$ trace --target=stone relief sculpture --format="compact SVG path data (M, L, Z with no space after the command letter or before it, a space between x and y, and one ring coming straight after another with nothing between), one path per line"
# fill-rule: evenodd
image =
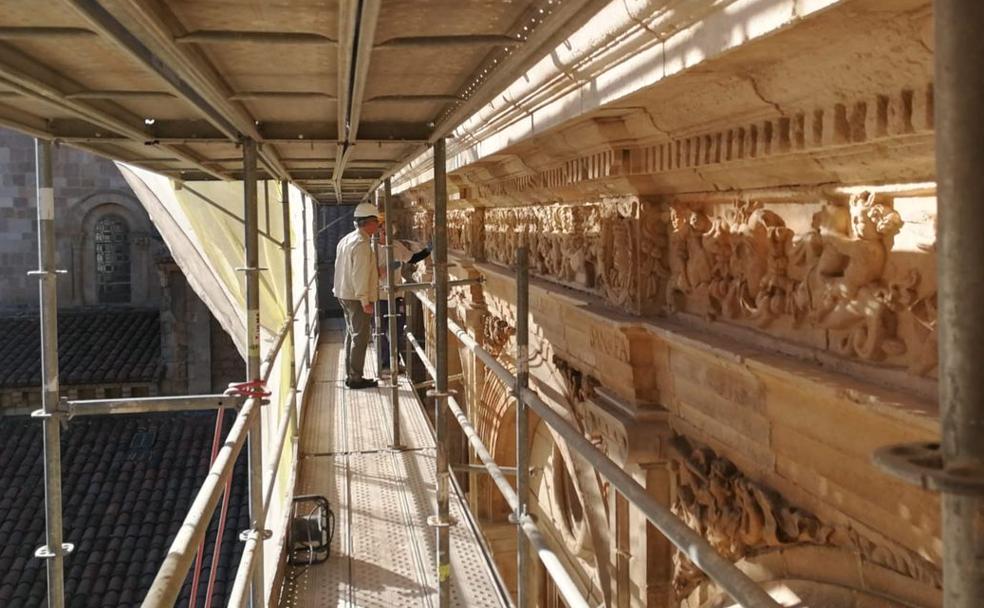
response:
M930 316L936 316L918 289L920 278L916 269L899 276L887 276L886 269L894 239L904 225L899 213L867 192L853 196L846 207L827 202L813 215L811 229L797 236L779 214L753 202L738 202L722 214L712 217L702 209L680 204L671 205L670 215L668 308L698 314L710 320L722 319L766 329L781 323L789 334L802 327L829 332L829 348L839 354L871 361L908 356L910 361L925 360L908 366L927 374L936 366L912 331L908 342L899 334L900 316L917 315L926 335L932 334Z
M483 243L484 217L484 209L453 209L447 211L448 239L448 245L449 249L465 253L471 257L478 259L482 257L481 252Z
M529 248L531 274L598 296L611 305L635 314L686 313L710 320L748 326L788 340L831 351L841 356L904 367L919 375L931 375L936 368L935 341L936 303L932 285L924 285L918 269L891 263L894 241L906 224L890 202L863 191L846 201L804 202L794 214L761 202L739 201L730 204L690 202L664 205L632 198L579 204L459 210L449 210L449 239L451 248L477 258L513 267L518 247L525 241Z
M791 505L780 495L750 480L731 462L708 448L695 446L680 435L673 442L677 465L678 489L672 510L691 527L707 539L717 551L730 560L735 561L781 547L806 544L831 546L859 553L864 559L924 583L939 587L943 584L941 571L935 565L906 549L878 542L847 526L827 524L811 513ZM682 554L677 553L675 560L674 588L679 598L687 597L707 577Z
M524 235L530 251L530 268L532 273L559 283L595 293L615 306L637 312L640 292L660 294L668 272L665 262L666 234L659 211L654 206L640 232L640 204L634 199L609 203L593 203L582 205L560 205L511 209L488 209L485 215L485 233L484 254L486 259L505 265L515 264L515 250L520 244L520 235Z
M515 333L515 323L491 314L485 314L482 319L483 325L483 335L484 345L494 357L498 357L506 346L511 338Z

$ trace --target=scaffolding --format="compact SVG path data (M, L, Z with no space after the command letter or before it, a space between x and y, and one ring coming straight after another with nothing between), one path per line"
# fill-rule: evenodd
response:
M263 542L272 537L267 518L286 437L298 435L298 386L309 368L318 334L317 318L312 321L308 296L317 279L307 276L307 197L302 195L305 288L296 302L293 295L288 184L282 181L285 260L287 319L266 359L260 360L259 287L258 214L255 143L243 141L245 265L240 270L246 278L247 380L225 394L132 399L115 399L60 402L58 394L53 191L51 185L51 143L37 140L39 261L44 387L43 408L36 415L44 420L47 544L36 553L48 561L49 607L64 606L63 558L73 547L62 539L61 477L59 434L60 418L68 416L231 409L238 413L142 604L148 608L174 605L232 473L233 466L245 446L248 460L250 528L241 534L244 547L228 605L266 606ZM666 508L647 495L644 489L528 389L528 275L526 246L519 248L517 275L517 375L513 375L448 317L447 198L443 139L435 144L436 167L435 178L434 273L431 285L408 285L403 291L408 303L413 297L435 315L436 364L429 361L417 338L407 329L408 356L412 347L432 378L434 388L427 393L434 403L436 447L436 514L427 521L436 530L438 606L450 606L450 529L449 496L452 469L448 457L448 415L453 416L511 508L517 529L518 606L531 606L528 571L532 547L570 607L589 605L528 512L528 437L526 408L532 409L576 451L590 460L618 491L644 513L649 520L743 606L776 608L777 603ZM512 389L517 406L517 458L515 490L487 450L448 387L448 331ZM386 251L390 378L388 387L393 408L392 449L400 450L396 293L399 289L394 276L391 191L386 180L383 201L388 213ZM260 409L270 402L264 388L284 343L290 371L289 403L282 410L274 437L273 459L264 470ZM303 303L306 347L300 367L294 359L294 326ZM434 300L420 293L433 288Z
M250 528L240 535L244 546L229 605L266 605L262 542L270 538L268 516L286 439L298 434L299 395L312 363L320 330L316 314L312 319L310 297L316 297L316 275L309 275L309 262L308 195L301 194L303 290L294 300L291 231L296 227L290 219L288 182L281 182L284 237L277 245L284 251L285 301L288 306L287 317L265 357L261 361L259 288L260 272L258 250L258 213L255 142L243 140L245 265L240 269L245 277L247 348L247 381L233 384L224 394L90 400L60 400L58 381L57 293L54 279L61 273L55 268L54 193L52 185L52 142L36 139L39 269L30 273L40 279L43 390L42 409L32 414L43 421L45 488L46 544L35 553L47 562L48 605L52 608L64 607L64 558L74 547L63 540L60 433L61 422L76 416L110 415L203 410L235 410L236 417L213 460L207 474L152 583L142 606L174 606L219 502L227 490L236 460L245 445L248 451ZM270 458L264 469L261 409L272 403L265 388L282 356L287 357L288 402L281 407ZM300 365L296 360L295 323L303 322L305 345ZM296 445L291 466L296 466Z
M287 318L270 353L261 361L257 198L257 163L278 164L249 138L242 139L244 195L244 279L246 286L247 378L227 394L148 398L62 401L59 393L55 238L51 140L42 137L36 142L38 269L30 273L39 279L42 356L42 408L34 414L41 422L44 451L46 542L35 554L46 561L49 607L64 607L64 559L74 548L63 536L60 423L71 416L229 409L237 414L142 604L147 607L173 606L242 450L246 447L249 463L250 528L240 538L245 543L229 605L266 606L264 544L271 536L269 519L275 481L287 439L298 435L303 388L319 336L316 305L309 303L317 275L309 276L307 195L302 196L303 292L293 294L291 256L285 255ZM434 139L434 274L432 283L397 286L389 262L386 276L391 377L388 387L393 407L392 449L401 449L397 392L396 293L402 291L409 307L422 306L434 314L436 361L430 361L419 337L407 329L406 367L411 367L414 353L429 374L437 440L435 532L438 548L436 564L440 607L449 606L448 583L450 563L448 493L455 464L448 463L448 415L458 423L481 464L509 504L517 530L518 606L533 605L527 573L534 553L570 607L587 607L589 602L529 513L529 464L528 411L532 411L576 452L591 462L602 476L676 547L742 606L775 608L780 605L754 581L721 555L563 418L529 386L529 268L525 244L517 251L517 374L513 374L448 316L448 289L457 282L448 281L446 156L444 138ZM984 19L984 9L977 3L941 0L937 26L939 46L941 67L961 67L959 73L940 69L937 110L943 145L938 147L941 194L947 213L941 215L941 299L949 304L941 309L941 380L944 444L933 451L935 469L895 467L897 471L943 491L946 601L954 607L973 606L981 596L982 575L979 472L982 468L982 379L976 368L981 356L981 325L975 314L982 296L979 267L982 215L976 206L984 190L980 173L980 119L982 39L974 27ZM449 388L448 333L510 388L517 410L517 465L512 471L496 463ZM264 467L261 410L268 402L263 388L285 343L289 345L290 391L272 436L274 458ZM132 34L128 38L89 1L75 1L113 39L122 40L132 54L155 66L155 57L146 57ZM306 344L302 361L296 361L295 322L302 321ZM290 251L290 222L285 195L283 248ZM392 223L391 186L385 179L383 202ZM392 263L392 229L387 225L386 259ZM220 115L211 117L234 135L239 131ZM173 87L191 98L187 83L171 78ZM957 472L948 477L943 464L954 464ZM372 36L359 37L360 44L370 45ZM348 147L338 146L341 162Z
M569 607L590 606L588 601L529 513L528 410L532 411L602 475L672 543L742 606L776 608L780 604L733 564L718 554L706 541L658 501L529 388L529 276L527 247L523 244L517 252L516 279L517 330L516 347L517 374L513 374L447 315L448 282L445 172L435 171L434 282L397 286L392 265L392 220L387 222L386 254L390 371L399 370L396 336L396 293L402 292L409 307L424 306L435 318L436 363L430 360L418 337L406 326L406 364L409 369L416 356L431 378L438 452L437 465L436 513L430 522L436 533L439 606L450 606L447 584L450 572L448 492L452 471L461 466L448 464L448 414L457 422L480 461L481 470L489 475L513 512L512 521L517 527L518 606L530 606L530 557L535 553ZM73 548L62 537L59 425L62 417L217 409L236 410L236 417L142 605L169 606L175 602L243 446L248 447L251 527L240 538L245 543L229 605L265 605L263 544L271 535L266 519L286 436L298 436L298 387L311 362L318 335L317 319L311 320L308 300L317 277L304 276L304 291L296 301L292 292L291 256L286 256L286 301L294 303L271 352L260 361L257 286L260 270L256 253L258 230L253 145L244 144L245 188L245 248L248 333L247 382L226 394L165 397L59 401L58 387L54 244L51 143L37 140L39 270L32 272L40 281L44 393L42 409L34 414L44 422L46 544L36 555L47 560L49 606L64 606L63 559ZM497 464L448 387L448 333L510 388L517 408L517 465L511 471ZM293 348L288 350L290 374L290 401L276 427L274 460L263 470L259 409L267 402L263 389L283 344L293 344L294 325L303 304L306 347L300 366L295 362ZM392 449L401 450L396 372L391 374L388 386L393 408ZM290 249L287 183L283 181L285 236L282 247ZM384 200L388 219L393 217L388 180ZM434 146L440 160L443 145ZM455 281L458 286L476 281ZM434 290L433 299L423 292ZM506 477L515 476L515 486Z

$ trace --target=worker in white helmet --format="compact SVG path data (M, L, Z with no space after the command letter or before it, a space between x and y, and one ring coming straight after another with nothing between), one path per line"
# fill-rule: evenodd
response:
M346 320L345 352L346 374L345 386L351 389L375 387L379 384L376 380L363 377L366 350L370 340L371 330L370 321L378 296L379 274L376 257L370 240L380 227L379 213L372 203L361 203L355 208L354 215L355 230L341 239L337 245L333 291L340 303Z
M402 284L404 271L430 256L432 247L430 243L425 245L414 241L394 238L393 249L393 268L397 285ZM390 372L388 324L384 320L377 332L378 339L376 343L377 365L381 377L388 377ZM403 296L398 292L397 303L397 343L403 345L403 330L405 323L405 314ZM381 310L380 318L385 319L388 312L388 303L385 298L379 300L378 305ZM386 272L384 260L380 260L379 272L381 279L381 284L385 280ZM386 245L385 231L379 230L377 238L381 245ZM385 217L381 214L380 219L385 222ZM403 369L401 364L400 373Z

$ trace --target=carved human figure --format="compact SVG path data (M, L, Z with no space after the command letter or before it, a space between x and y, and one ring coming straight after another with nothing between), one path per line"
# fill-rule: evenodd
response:
M691 289L687 275L686 267L688 260L688 242L690 227L688 220L690 210L681 204L675 204L670 207L670 232L668 248L670 279L667 291L667 307L672 312L678 308L675 295L679 293L690 293Z
M841 232L823 221L831 216L823 216L816 222L822 248L806 278L810 300L808 318L819 327L837 330L850 330L850 334L840 342L840 350L846 353L853 352L865 359L877 359L885 354L896 355L905 352L905 344L894 337L894 318L888 319L898 308L898 289L886 285L881 281L893 237L899 232L903 223L899 214L887 206L876 202L874 195L865 192L851 198L849 208L851 223L850 232ZM815 255L816 242L806 254Z
M583 285L586 283L585 264L587 253L583 237L577 234L564 236L561 240L562 270L560 278L565 281L570 282L581 281Z
M670 275L670 269L666 266L665 235L665 225L656 211L648 208L640 217L640 240L639 244L640 272L642 297L648 300L658 300L664 285Z
M631 229L631 220L622 217L617 213L612 217L606 219L603 224L602 235L604 246L604 294L615 305L625 307L631 303L632 295L634 264L633 257L634 241Z

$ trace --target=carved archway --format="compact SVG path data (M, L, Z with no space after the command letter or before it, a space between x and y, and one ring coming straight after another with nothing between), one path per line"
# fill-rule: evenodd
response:
M782 604L799 608L852 608L869 603L886 608L938 608L942 603L941 589L932 582L910 578L865 560L856 552L819 545L799 545L766 552L739 561L736 565ZM705 583L691 593L681 604L699 606L703 608L737 608L736 604L720 589L709 583Z

